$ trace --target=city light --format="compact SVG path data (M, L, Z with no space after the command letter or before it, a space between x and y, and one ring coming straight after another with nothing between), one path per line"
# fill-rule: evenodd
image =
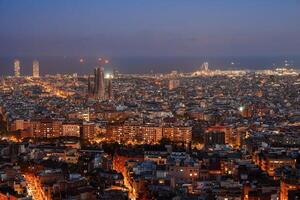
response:
M245 108L243 107L245 106L240 106L239 109L240 112L243 112Z
M112 79L113 77L113 75L109 73L107 73L106 75L105 73L105 78L108 79Z
M207 1L114 1L107 3L103 1L22 1L1 1L0 97L0 200L131 200L186 199L243 200L266 199L295 200L300 198L300 56L300 26L300 2L292 1Z

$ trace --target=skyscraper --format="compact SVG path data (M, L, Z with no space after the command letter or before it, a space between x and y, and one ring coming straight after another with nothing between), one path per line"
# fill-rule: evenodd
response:
M14 73L15 77L20 77L20 62L17 58L14 62Z
M92 95L93 95L93 89L91 81L91 78L89 74L88 79L88 86L87 93L89 97Z
M209 70L209 66L208 62L204 62L201 67L201 70L204 71L208 71Z
M105 90L104 73L104 68L102 67L96 67L94 71L95 76L94 83L94 94L96 98L103 99L105 98Z
M112 99L113 97L112 82L112 77L113 79L112 75L108 75L107 80L107 95L108 99Z
M39 76L39 61L38 60L34 60L33 63L33 77L38 78Z
M114 79L118 79L119 77L119 71L117 69L113 69L113 77Z

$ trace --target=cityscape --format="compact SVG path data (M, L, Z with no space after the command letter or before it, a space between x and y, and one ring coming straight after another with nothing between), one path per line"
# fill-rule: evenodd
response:
M59 71L50 74L49 64L39 59L41 55L35 52L29 66L18 53L8 62L9 74L3 71L0 77L0 200L177 200L300 200L300 65L285 55L279 64L265 66L259 69L248 67L221 68L207 60L198 64L194 70L188 70L183 67L170 70L153 71L142 65L139 67L147 69L145 73L129 73L122 68L122 64L116 65L113 56L104 53L94 58L82 55L77 57L77 64L86 66L87 74L82 71L66 73ZM86 4L79 0L72 2L67 0L59 3L67 5L74 11L86 8ZM211 6L208 2L167 1L171 5L180 5ZM21 3L20 8L27 8L19 1L7 2L0 0L0 12L7 7ZM23 48L31 52L36 51L24 44L18 44L18 49L7 44L7 53L13 48L16 52ZM120 8L135 7L134 1L125 5L116 0L111 0ZM139 9L150 8L152 4L163 7L165 3L154 1L145 7L137 3ZM69 33L70 30L83 34L78 30L68 29L71 25L63 23L60 31ZM93 13L92 6L108 6L104 3L92 1L88 8ZM59 55L61 50L72 52L74 45L68 48L56 48ZM294 54L300 53L299 46L291 48ZM28 1L30 5L43 5L37 1ZM136 12L133 17L144 17L144 13ZM47 7L58 4L45 0ZM286 5L274 0L280 9ZM49 52L46 48L38 48L38 52ZM148 53L147 44L140 41L141 45L146 45L144 53ZM299 7L300 3L292 1L286 1ZM0 25L9 29L13 29L0 21ZM230 65L235 66L237 61L230 61ZM31 70L24 74L25 66ZM1 57L5 51L0 50L0 67ZM136 44L131 44L133 49L138 48ZM300 29L295 30L300 38ZM185 29L181 34L189 34ZM5 13L4 18L12 14ZM124 21L131 19L124 16ZM45 16L40 12L41 19ZM183 49L190 49L183 45ZM118 31L125 27L119 27Z

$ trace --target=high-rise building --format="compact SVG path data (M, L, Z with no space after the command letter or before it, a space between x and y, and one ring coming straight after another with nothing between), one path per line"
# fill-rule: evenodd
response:
M20 62L17 58L14 62L14 73L15 77L20 77L21 73L20 75Z
M114 79L118 79L119 77L119 71L116 69L113 70L113 75Z
M94 83L94 95L96 98L103 99L105 98L105 90L104 73L104 68L102 67L96 67L94 71L95 76Z
M201 70L204 71L208 71L209 70L209 66L208 62L204 62L201 67Z
M94 83L93 92L94 96L96 96L98 91L99 86L98 82L99 84L99 75L98 75L100 71L100 69L99 68L95 68L94 71Z
M40 77L39 76L39 61L38 60L34 60L33 62L33 66L32 71L33 69L33 75L32 76L36 78Z
M88 92L87 90L88 96L92 96L93 94L93 86L91 81L91 77L89 74L88 79Z
M113 98L112 83L112 79L110 76L108 79L108 86L107 84L108 92L108 99L112 99Z

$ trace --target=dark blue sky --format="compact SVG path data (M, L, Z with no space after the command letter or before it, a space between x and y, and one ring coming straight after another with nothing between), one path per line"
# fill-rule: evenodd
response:
M0 56L90 56L105 55L109 57L116 56L243 56L300 55L300 1L296 0L0 0Z

